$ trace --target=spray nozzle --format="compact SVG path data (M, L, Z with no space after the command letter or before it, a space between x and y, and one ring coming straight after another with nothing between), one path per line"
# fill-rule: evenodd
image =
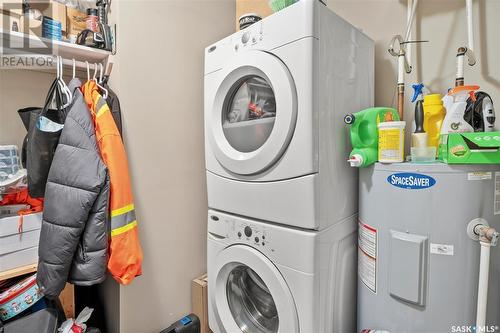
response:
M424 84L422 83L418 83L420 84L413 84L412 86L414 90L414 93L411 101L412 103L416 101L417 100L419 96L423 96Z

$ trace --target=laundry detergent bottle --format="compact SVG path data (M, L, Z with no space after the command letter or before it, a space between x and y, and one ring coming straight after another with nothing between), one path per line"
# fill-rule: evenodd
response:
M363 110L354 114L345 115L344 122L350 126L350 136L353 149L349 157L348 161L352 167L366 167L374 163L378 160L378 143L379 139L378 134L378 125L380 122L391 121L399 121L398 111L392 108L380 107L376 107Z
M441 130L441 134L444 135L451 133L463 133L474 132L474 128L464 119L468 97L475 98L475 91L479 89L479 86L459 86L452 89L448 92L449 96L453 97L453 102L446 111L446 113Z
M444 119L446 115L446 110L444 107L441 95L439 94L430 94L425 96L424 97L423 105L424 111L424 129L428 136L428 147L436 147L437 151L439 144L439 137L441 129Z

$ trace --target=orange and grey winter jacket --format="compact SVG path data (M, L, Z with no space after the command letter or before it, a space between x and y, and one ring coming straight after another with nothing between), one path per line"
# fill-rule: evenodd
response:
M111 233L109 252L108 270L117 281L122 284L129 284L137 276L141 275L141 267L143 255L139 240L137 223L129 174L128 164L124 146L120 135L109 108L105 100L100 94L95 81L87 81L82 88L86 102L94 120L97 142L100 149L101 156L108 169L111 184L110 199Z

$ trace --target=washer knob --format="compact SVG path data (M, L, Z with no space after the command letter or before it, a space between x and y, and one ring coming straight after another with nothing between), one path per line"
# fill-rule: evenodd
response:
M239 232L237 234L240 239L242 235L242 234L243 233Z
M252 231L251 227L247 226L244 228L244 232L247 237L251 237L252 233Z

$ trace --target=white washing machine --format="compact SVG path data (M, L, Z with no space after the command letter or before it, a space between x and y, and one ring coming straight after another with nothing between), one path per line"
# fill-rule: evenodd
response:
M374 101L374 44L369 38L316 0L303 0L208 47L205 54L205 109L206 163L209 208L307 229L322 229L357 212L357 170L350 168L346 160L350 152L348 136L343 120L344 115L372 106Z
M208 297L209 327L216 333L353 333L356 329L356 249L357 233L356 216L350 217L321 231L306 230L269 224L214 211L208 212Z

